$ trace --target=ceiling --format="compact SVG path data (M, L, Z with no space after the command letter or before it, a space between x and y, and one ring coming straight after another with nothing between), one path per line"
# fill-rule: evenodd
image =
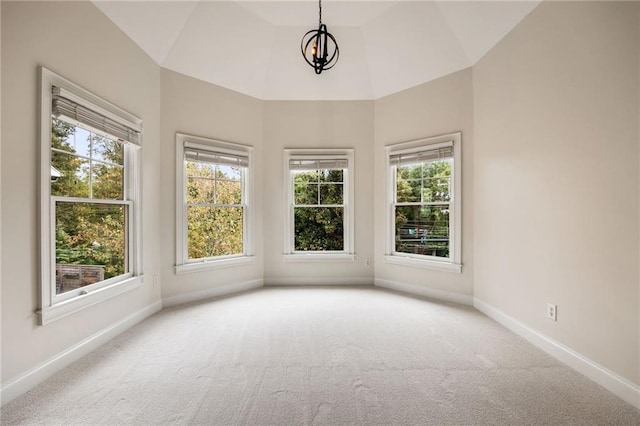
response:
M322 7L322 21L336 38L340 48L340 58L335 67L318 75L305 63L300 51L300 41L304 33L318 26L318 3L313 0L287 1L94 1L95 5L162 67L175 71L264 100L357 100L376 99L449 74L473 65L538 5L539 1L358 1L324 0Z

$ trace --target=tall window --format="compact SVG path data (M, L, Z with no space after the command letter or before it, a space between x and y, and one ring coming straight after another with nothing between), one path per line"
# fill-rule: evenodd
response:
M460 270L459 254L460 250L460 162L459 155L460 133L386 147L387 149L389 200L390 205L388 253L387 260L392 261L424 261L425 266L439 266L445 269Z
M235 264L248 258L251 252L248 233L249 201L249 181L251 160L251 148L245 146L185 135L177 134L177 173L179 204L177 208L177 231L179 238L177 250L177 272L202 269L210 266Z
M42 189L43 293L41 315L43 323L67 313L74 303L62 303L76 300L97 290L123 283L138 275L136 250L137 244L136 186L137 166L137 149L140 145L142 126L140 120L43 68L42 101ZM104 298L109 292L102 291L89 299ZM125 291L121 288L111 293Z
M319 255L319 259L351 259L353 252L353 227L352 222L353 208L351 199L353 174L353 150L285 150L285 158L287 178L288 221L285 239L285 253L289 255L304 255L298 259L312 259L308 255Z

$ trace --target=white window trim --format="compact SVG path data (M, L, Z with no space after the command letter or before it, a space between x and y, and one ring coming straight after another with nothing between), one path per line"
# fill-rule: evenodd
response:
M254 174L253 147L239 144L179 133L176 133L176 259L175 270L176 274L181 274L228 267L235 267L254 263L255 259L253 243L254 227L253 216L253 190ZM243 193L246 205L244 212L244 223L243 242L244 254L189 260L187 246L187 233L186 198L185 186L186 182L186 172L184 162L184 151L185 143L195 146L199 145L203 148L233 154L241 154L249 157L249 163L244 181Z
M283 258L285 262L351 262L355 261L354 213L355 209L354 204L355 194L354 190L355 172L354 149L284 149L283 169L285 198L284 249ZM348 164L343 176L345 182L344 195L345 217L344 230L344 251L333 251L323 252L319 251L305 252L295 252L293 242L294 238L293 197L293 182L290 176L289 160L294 159L336 159L334 158L346 159Z
M131 220L128 227L129 243L128 249L130 270L127 274L77 289L61 295L55 295L55 219L52 214L54 199L51 195L50 186L52 87L56 86L64 89L74 96L75 100L109 117L142 131L142 120L47 69L40 66L40 110L39 129L41 150L40 167L40 221L41 251L40 308L37 312L41 326L77 312L95 304L141 286L143 282L142 268L140 179L141 157L140 152L133 152L136 148L129 146L125 148L125 159L128 169L125 185Z
M385 146L386 196L385 217L386 231L384 259L386 263L460 273L462 272L461 254L462 246L462 200L461 132L449 134ZM444 143L453 143L453 163L452 168L453 192L451 200L452 220L450 224L450 259L433 256L394 252L395 240L395 221L393 209L395 190L395 180L394 169L390 164L390 157L395 154L415 152Z

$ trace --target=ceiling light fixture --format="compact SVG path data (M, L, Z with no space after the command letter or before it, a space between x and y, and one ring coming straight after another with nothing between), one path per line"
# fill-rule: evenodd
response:
M321 0L319 0L319 25L318 29L308 31L303 37L301 43L301 48L302 54L306 62L314 68L316 74L320 74L325 70L331 69L337 63L339 55L339 47L333 35L327 31L326 25L322 24L322 9ZM330 44L334 47L330 50Z

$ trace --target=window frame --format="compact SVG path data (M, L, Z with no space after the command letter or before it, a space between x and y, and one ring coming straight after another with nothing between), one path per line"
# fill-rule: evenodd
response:
M61 88L77 103L101 115L134 129L142 134L142 120L44 67L40 67L40 111L39 124L40 146L40 235L41 239L40 256L41 271L40 282L40 306L37 312L40 325L44 325L77 312L88 307L138 287L143 283L142 266L140 184L141 160L140 145L124 142L123 186L124 192L122 200L115 200L57 196L51 196L51 142L53 86ZM55 205L57 201L124 205L129 210L126 215L127 254L125 260L128 266L128 273L56 295L55 227L56 229ZM81 123L80 127L89 127ZM72 122L67 119L62 120L66 122Z
M180 133L176 133L176 259L175 270L176 274L180 274L227 267L239 266L254 263L255 257L253 243L254 236L253 219L253 178L254 174L253 147L246 145ZM202 150L248 157L248 165L243 172L242 192L243 204L243 253L239 254L193 259L188 259L188 237L186 185L187 181L186 172L186 165L184 159L184 152L187 144Z
M462 269L461 257L462 243L462 175L461 152L461 132L448 134L389 145L385 146L385 174L386 178L385 217L385 225L386 231L384 259L387 263L461 273ZM391 156L398 154L408 154L433 149L450 143L453 147L453 155L451 179L451 198L449 202L451 213L449 223L449 250L450 256L446 258L428 255L405 253L395 251L395 204L397 184L396 166L391 164Z
M289 262L351 262L355 261L354 214L355 209L354 204L355 193L354 189L355 173L354 150L350 148L342 149L284 149L283 166L285 210L284 237L284 261ZM296 251L294 243L295 234L294 227L294 186L290 164L290 160L325 160L328 159L338 159L348 161L343 173L343 189L344 221L343 225L344 235L344 251Z

